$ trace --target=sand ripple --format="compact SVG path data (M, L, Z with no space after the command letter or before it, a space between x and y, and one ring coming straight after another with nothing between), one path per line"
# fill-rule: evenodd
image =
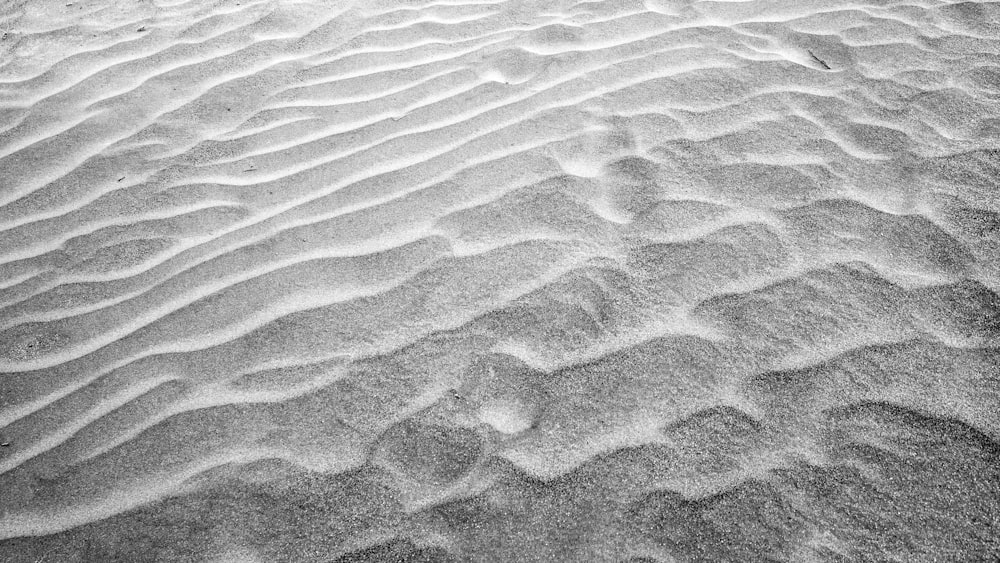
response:
M1000 87L1000 4L983 2L723 1L662 0L442 2L317 0L12 1L0 12L0 561L990 561L1000 558Z

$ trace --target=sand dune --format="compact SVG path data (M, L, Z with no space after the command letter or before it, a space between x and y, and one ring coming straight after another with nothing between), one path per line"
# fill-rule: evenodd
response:
M1000 559L1000 6L989 2L604 0L600 1L256 0L20 1L0 9L0 561L326 561L992 561Z

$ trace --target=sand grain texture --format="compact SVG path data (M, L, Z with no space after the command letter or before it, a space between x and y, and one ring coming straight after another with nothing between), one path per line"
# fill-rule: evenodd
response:
M990 2L807 0L404 1L290 0L19 0L0 7L0 562L871 561L998 561L1000 555L1000 4Z

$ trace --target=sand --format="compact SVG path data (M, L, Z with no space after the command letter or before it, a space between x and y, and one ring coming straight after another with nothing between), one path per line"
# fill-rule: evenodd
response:
M11 0L0 11L0 562L839 561L1000 561L1000 3L943 1L443 0Z

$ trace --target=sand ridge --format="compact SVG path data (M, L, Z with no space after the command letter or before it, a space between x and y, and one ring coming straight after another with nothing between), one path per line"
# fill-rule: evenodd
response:
M0 561L986 561L999 557L1000 485L1000 199L1000 10L989 2L604 0L577 1L120 0L38 1L0 7L0 443Z

